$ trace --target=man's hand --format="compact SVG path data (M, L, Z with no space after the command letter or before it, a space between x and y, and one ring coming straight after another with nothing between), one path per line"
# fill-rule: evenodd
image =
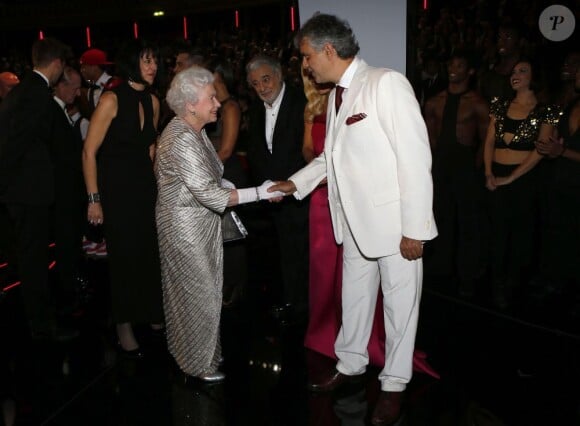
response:
M423 245L422 241L409 238L403 236L400 245L400 250L401 254L405 259L410 260L415 260L420 258L423 254Z
M537 141L535 144L537 150L541 155L545 155L551 158L556 158L562 155L565 149L563 142L563 138L558 138L551 137L546 141Z
M270 192L278 191L282 192L286 195L290 195L294 193L296 191L296 187L294 183L293 182L288 180L289 181L277 181L276 180L275 185L269 187L267 191Z

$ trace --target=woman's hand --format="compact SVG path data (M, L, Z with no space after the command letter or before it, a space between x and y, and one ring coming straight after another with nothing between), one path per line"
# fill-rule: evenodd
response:
M100 202L96 202L94 203L89 203L88 206L88 212L87 216L88 218L88 222L93 225L99 225L103 223L103 214L102 207Z
M488 190L493 191L497 188L497 185L495 176L492 174L488 174L490 175L486 175L486 183L485 185Z
M280 191L269 190L277 184L270 180L266 180L258 187L259 199L262 200L268 200L271 202L277 202L282 200L285 194Z
M515 179L511 176L505 176L503 177L499 177L495 178L495 183L496 187L501 186L503 186L511 184L514 180Z

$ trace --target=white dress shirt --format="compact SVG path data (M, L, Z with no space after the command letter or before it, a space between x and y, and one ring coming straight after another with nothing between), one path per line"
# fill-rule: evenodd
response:
M264 101L265 111L265 135L268 149L271 154L273 150L273 135L280 106L284 95L285 89L285 83L282 83L282 88L278 96L271 105L265 102Z

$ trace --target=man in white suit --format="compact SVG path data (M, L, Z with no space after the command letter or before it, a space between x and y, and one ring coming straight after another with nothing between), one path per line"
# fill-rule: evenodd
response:
M348 23L331 15L317 14L305 23L295 38L303 58L303 65L318 83L333 82L338 86L330 95L327 113L327 132L324 152L301 170L272 188L302 199L326 177L328 181L330 209L336 242L344 244L342 304L342 325L334 347L338 360L335 373L322 382L309 385L313 391L330 391L364 373L368 362L367 346L371 331L379 284L382 288L386 337L385 365L379 376L382 391L373 414L372 423L379 425L393 423L400 415L401 396L412 375L412 362L421 290L423 242L434 238L437 233L432 212L431 156L426 128L411 86L404 76L392 70L371 67L358 57L359 46ZM341 93L342 103L337 101Z

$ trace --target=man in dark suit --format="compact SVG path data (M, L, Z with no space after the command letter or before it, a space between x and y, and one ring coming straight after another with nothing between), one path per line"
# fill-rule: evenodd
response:
M86 194L82 170L82 155L83 141L80 129L80 120L74 122L67 111L67 106L73 104L76 97L80 95L81 75L74 69L67 66L54 89L54 101L52 106L54 110L55 119L51 136L51 151L55 172L54 236L56 244L56 256L59 281L59 305L63 308L69 310L74 307L76 290L75 280L78 276L78 267L80 262L82 250L82 239L86 217Z
M304 127L304 109L306 102L303 92L283 83L281 65L274 59L264 56L256 56L246 66L248 84L253 87L262 102L257 102L250 111L249 133L247 155L251 173L256 182L260 183L268 179L273 181L285 179L305 165L302 150ZM287 312L280 312L284 317L291 313L296 316L294 320L305 320L307 311L308 276L308 203L301 203L294 199L287 197L283 202L266 206L271 213L279 244L282 279L282 291L284 307Z
M50 137L54 119L53 101L50 95L50 88L60 79L70 49L55 39L44 39L35 41L32 50L33 72L28 75L7 96L0 107L0 200L6 207L15 231L15 246L25 311L33 337L64 340L75 336L72 331L57 327L54 310L50 302L47 273L50 211L54 201L54 166L50 153Z

